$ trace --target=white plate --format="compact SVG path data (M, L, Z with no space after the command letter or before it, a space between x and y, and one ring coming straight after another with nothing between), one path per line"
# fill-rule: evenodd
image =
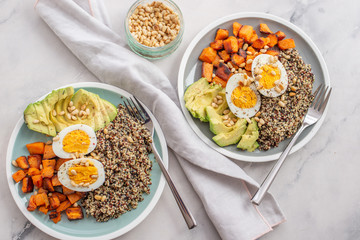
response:
M26 218L39 229L52 236L61 239L74 239L78 240L83 239L110 239L115 238L129 231L139 224L151 211L159 200L165 184L165 180L162 174L159 166L156 162L153 154L150 154L150 158L154 164L151 173L152 185L150 185L150 195L143 194L144 200L138 204L137 208L120 216L119 218L110 220L107 222L96 222L92 216L84 219L70 222L63 212L61 221L55 224L50 220L48 215L45 215L37 210L30 212L26 209L31 193L24 194L21 190L21 183L15 183L11 175L19 169L14 167L10 162L20 156L29 155L26 149L25 144L37 141L46 141L52 139L42 134L29 130L21 117L12 133L8 146L6 161L6 171L8 184L12 195L17 205ZM89 82L90 83L81 83L71 84L63 87L73 86L75 90L81 88L97 94L117 106L120 102L121 104L125 98L132 96L128 92L113 86L105 84ZM168 167L168 154L166 142L162 131L158 123L152 114L148 111L154 123L155 131L154 140L155 146L164 161L165 166Z
M315 75L314 89L318 86L323 83L327 86L330 86L330 79L325 62L319 50L310 38L300 29L291 23L281 18L269 14L261 13L251 13L240 13L227 16L220 19L212 23L199 32L190 44L185 52L181 62L178 77L178 95L182 110L188 122L197 135L206 143L211 147L226 156L238 160L253 162L264 162L278 159L280 155L290 140L288 139L279 144L279 147L273 148L267 151L261 151L257 150L251 153L237 149L235 145L224 147L220 147L212 141L213 134L210 132L208 123L203 123L198 119L193 118L186 108L183 96L187 87L201 77L201 63L198 58L202 50L206 47L213 41L217 28L232 29L232 23L236 21L244 25L259 26L260 23L265 23L274 31L282 31L286 34L287 38L294 38L296 47L306 64L311 64L312 71ZM297 151L310 141L319 129L324 120L327 111L327 107L321 119L314 125L306 129L301 135L292 149L291 153Z

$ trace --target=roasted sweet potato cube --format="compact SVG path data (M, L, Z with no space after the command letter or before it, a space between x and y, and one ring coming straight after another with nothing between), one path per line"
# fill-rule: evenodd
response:
M52 211L54 212L50 212L49 216L49 220L50 218L55 224L59 222L61 219L61 213L56 211Z
M215 41L210 43L210 47L218 51L223 49L223 40L215 40Z
M32 211L36 210L37 206L35 200L35 196L33 195L31 195L28 203L27 209L28 211Z
M278 43L278 39L276 35L277 34L269 34L267 38L271 39L269 40L271 41L267 44L269 47L273 47Z
M53 150L52 145L53 144L45 144L44 148L43 159L51 159L56 157L56 156Z
M253 33L249 41L247 42L250 44L251 44L258 39L258 36L255 30L253 30Z
M256 40L255 40L251 46L254 48L258 49L262 49L265 45L265 41L264 43L263 39L259 38Z
M67 195L66 195L71 204L73 204L82 198L83 197L79 194L75 193Z
M219 56L220 55L217 55L212 64L213 64L213 67L218 67L221 59Z
M231 57L230 54L228 54L226 50L222 50L224 51L221 51L218 53L221 59L225 61L223 62L227 62L229 61Z
M38 154L34 155L29 155L28 157L28 161L31 168L41 169L40 168L40 166L42 162L42 156Z
M57 175L54 175L51 179L52 185L55 186L61 186L62 185L60 181L59 180Z
M70 207L66 209L66 213L68 220L79 220L84 218L83 212L81 207Z
M59 198L60 202L62 202L66 200L67 199L66 195L63 194L58 192L53 192L52 194L53 196L57 196Z
M211 82L212 78L213 70L213 64L211 63L203 62L202 65L202 69L201 73L202 77L206 78L208 82Z
M23 170L19 170L13 174L12 177L16 183L20 182L26 175L26 174Z
M253 55L257 52L252 46L250 46L247 48L247 52L249 52Z
M260 26L260 32L265 34L269 34L273 33L270 29L267 24L263 23L261 23Z
M205 47L199 57L199 61L200 60L204 62L212 63L215 58L217 54L216 50L210 47L207 47L206 49Z
M223 63L220 63L218 68L217 69L215 73L215 75L222 79L226 81L229 79L232 74L231 71L228 66Z
M240 50L243 46L244 44L244 39L240 38L238 38L238 45Z
M44 189L49 191L52 192L54 191L54 188L52 184L51 178L49 178L45 177L44 179L43 177L43 187Z
M74 193L75 193L75 191L65 187L66 186L62 186L62 192L63 194L68 195Z
M224 89L226 87L227 81L224 80L216 76L213 78L213 83L216 84L221 85Z
M40 175L41 173L41 171L39 169L30 167L28 170L28 173L26 173L30 176Z
M49 198L50 206L50 210L54 210L58 208L59 207L61 203L59 198L57 197L59 196L53 195Z
M41 172L41 176L44 178L51 178L54 174L54 168L52 167L46 167L42 169Z
M215 40L223 40L227 38L228 38L229 34L229 31L227 29L223 29L219 28L216 33Z
M29 176L27 176L23 178L22 181L22 189L23 193L25 193L32 192L34 187L32 180L33 179Z
M233 34L236 38L237 37L240 30L242 26L243 25L237 22L233 22L232 26L233 30Z
M56 212L60 212L59 213L66 210L66 209L72 205L69 200L64 200L66 201L61 202L59 206L56 210Z
M282 40L286 37L285 33L281 31L278 31L275 33L278 39L278 41Z
M267 37L265 38L263 37L259 38L262 39L264 41L265 45L268 45L270 43L270 39Z
M49 191L45 189L42 187L41 186L38 190L38 193L44 193L48 194Z
M247 54L245 50L241 49L240 48L238 52L239 56L240 56L246 59Z
M278 56L279 54L279 52L275 50L268 50L267 49L266 54L274 56Z
M49 202L47 194L44 192L40 193L39 193L35 195L35 200L36 206L39 206L37 207L44 205L46 207L50 206L49 205Z
M38 154L42 155L44 152L45 143L41 142L33 142L35 143L26 144L26 146L30 154L31 155Z
M42 160L43 169L44 168L49 167L53 167L51 168L55 169L56 161L55 159L49 159L45 160Z
M33 183L37 188L41 188L43 185L43 179L41 175L33 175L35 176L31 176Z
M21 168L24 169L28 169L30 166L26 157L27 156L21 156L17 158L16 161L17 165Z
M235 53L237 52L239 48L238 43L238 39L236 37L232 36L229 37L223 41L224 46L224 50L225 49L227 53Z
M238 38L242 38L246 41L244 42L249 42L253 34L253 27L249 25L243 25L240 30L238 36L240 37Z
M42 212L46 215L47 215L47 214L49 210L49 209L44 206L41 206L41 208L40 206L38 210Z
M58 171L61 165L66 162L72 159L66 159L60 158L56 160L55 170Z
M247 60L252 59L252 60L256 57L252 55L247 55L245 69L247 71L251 71L252 62L250 63L248 62L251 62Z
M292 49L290 48L295 48L295 43L293 39L291 38L287 39L284 39L278 42L278 46L281 50Z
M239 67L240 65L241 64L245 62L245 58L244 58L241 56L237 54L232 54L231 59L232 63Z

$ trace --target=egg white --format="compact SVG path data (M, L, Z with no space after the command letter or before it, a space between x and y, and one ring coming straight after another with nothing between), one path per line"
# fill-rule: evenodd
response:
M260 68L264 65L273 65L277 67L280 71L280 75L279 83L283 85L284 89L283 89L279 92L278 93L275 89L276 86L270 89L268 89L262 88L258 90L262 95L269 97L276 97L281 95L286 91L288 84L288 79L286 71L284 67L281 62L277 60L276 63L271 63L270 59L272 56L268 54L260 54L253 60L251 69L254 80L256 76L255 72L255 68ZM256 87L260 86L259 85L259 81L255 81Z
M59 140L55 141L53 141L52 145L54 153L59 157L62 158L71 158L74 153L70 153L63 150L63 140L66 135L70 132L76 130L81 130L85 132L86 132L89 137L90 141L90 144L87 152L82 154L86 154L89 153L95 149L97 142L96 135L94 131L90 126L83 124L75 124L77 125L72 125L64 129L58 134Z
M261 104L261 99L260 95L257 91L255 86L251 83L250 87L254 92L256 94L257 100L255 106L251 108L240 108L236 106L235 105L232 101L231 99L231 95L235 88L239 86L239 82L240 80L244 81L246 79L243 73L239 73L231 76L227 82L226 89L226 100L228 104L230 111L236 116L240 118L249 118L253 116L259 111Z
M104 183L105 179L105 173L104 168L102 163L94 159L86 158L80 158L82 159L77 159L68 161L64 163L60 166L59 170L57 173L58 178L62 185L66 186L65 187L75 191L82 192L86 192L91 191L99 187ZM69 168L74 165L80 163L83 159L91 161L97 169L98 171L98 177L96 181L92 184L86 187L82 186L73 186L69 177L68 172Z

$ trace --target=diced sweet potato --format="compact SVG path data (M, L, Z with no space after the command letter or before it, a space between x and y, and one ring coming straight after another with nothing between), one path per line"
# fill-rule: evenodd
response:
M246 58L247 54L245 50L241 49L240 48L238 52L239 56L240 56L244 58Z
M26 157L25 156L21 156L17 158L16 161L17 165L21 168L24 169L28 169L30 166Z
M44 206L41 206L41 208L40 206L38 210L42 212L46 215L47 215L47 214L49 210L49 209Z
M252 52L251 53L253 56L257 51L251 46L250 45L247 49L248 52Z
M233 22L232 26L233 30L233 34L236 38L237 37L240 30L242 26L243 25L237 22Z
M28 175L31 176L40 175L41 173L41 171L39 169L30 167L28 170Z
M49 198L50 206L50 210L54 210L58 208L59 207L61 203L59 198L57 197L59 196L53 195Z
M66 209L72 205L69 200L64 200L66 201L61 202L59 206L56 210L56 212L60 212L59 213L66 210Z
M73 194L66 195L71 204L73 204L82 198L82 197L81 195L77 193L73 193Z
M36 210L37 206L35 202L35 196L33 195L31 195L28 203L27 209L28 211L32 211Z
M45 177L44 179L43 177L43 187L44 189L49 191L52 192L54 191L54 188L52 184L51 178L49 178Z
M267 54L274 56L278 56L279 54L279 52L275 50L267 50L266 53Z
M45 144L44 148L43 159L51 159L56 157L55 153L53 151L52 144Z
M47 194L43 192L44 193L39 193L35 195L35 202L37 207L45 205L44 206L46 207L46 203L47 201L47 206L49 206L49 202L48 199Z
M278 39L278 41L282 40L286 37L285 33L281 31L278 31L275 33Z
M238 50L239 49L238 44L238 39L236 37L232 36L229 37L223 41L224 46L224 50L225 49L227 53L236 53Z
M53 196L57 196L59 198L60 202L62 202L66 200L67 199L66 195L63 194L58 192L53 192L52 194Z
M215 75L222 79L226 81L229 79L232 74L230 68L229 70L228 66L223 63L220 63L218 68L217 69L215 73Z
M244 39L240 38L238 38L238 45L240 50L242 48L244 43Z
M262 37L259 39L262 39L264 41L265 45L268 45L270 41L270 40L267 36L266 38Z
M223 40L227 38L228 38L229 34L229 31L227 29L223 29L219 28L216 33L215 40Z
M38 193L44 193L48 194L49 191L45 189L42 187L41 186L38 190Z
M231 59L232 63L239 67L241 63L242 64L244 61L245 63L245 58L244 58L241 56L237 54L232 54Z
M253 33L249 41L247 42L251 44L258 39L258 36L255 30L253 30Z
M252 55L247 55L245 69L247 71L251 71L252 62L250 63L248 63L249 58L250 59L254 60L253 59L256 57Z
M223 40L215 40L215 41L210 43L210 47L218 51L223 49Z
M56 161L55 159L50 159L46 160L42 160L43 169L44 168L49 167L53 167L51 168L55 169Z
M19 170L13 174L12 177L16 183L20 182L26 175L26 174L23 170Z
M259 38L256 40L255 40L251 46L254 48L258 49L262 49L265 45L265 41L264 43L263 39Z
M51 219L55 224L58 223L61 219L61 213L56 211L54 211L49 214L49 219Z
M51 179L52 185L55 186L61 186L62 185L60 181L59 180L57 175L54 175Z
M221 85L224 89L225 88L227 83L226 81L216 76L213 78L213 83Z
M46 167L42 169L41 172L41 176L44 178L51 178L54 174L54 168L52 167Z
M226 50L222 50L224 51L221 51L218 53L221 59L225 61L223 62L227 62L229 61L231 57L230 54L228 54Z
M22 181L22 192L25 193L32 192L34 187L32 180L33 179L29 176L27 176L23 178Z
M208 48L203 49L202 53L200 54L199 59L200 60L204 62L212 63L215 58L217 54L216 50L210 47L206 47Z
M33 183L37 188L41 188L43 185L43 179L41 175L33 175L35 176L31 176Z
M214 67L218 67L221 59L219 56L220 55L217 55L212 63Z
M212 80L213 68L213 64L211 63L203 62L202 65L202 77L206 78L208 82L211 82Z
M66 213L68 220L79 220L84 218L83 211L82 213L82 208L80 207L70 207L66 209Z
M31 155L38 154L42 155L44 152L45 143L41 142L33 142L35 143L26 144L26 146L28 150Z
M76 192L72 190L67 188L64 186L62 186L62 192L63 194L68 195L74 193Z
M58 171L61 165L66 162L72 159L66 159L60 158L56 160L55 170Z
M239 37L244 39L246 41L244 42L249 42L253 34L253 27L249 25L243 25L240 30L238 35Z
M273 47L278 43L278 39L276 35L277 34L269 34L267 38L271 39L269 40L271 41L267 44L269 47Z
M278 42L278 46L281 50L292 49L290 48L295 48L295 43L293 39L291 38L287 39L284 39Z
M31 168L35 168L40 169L40 166L42 162L42 156L38 154L34 155L29 155L28 157L28 161Z
M268 24L262 23L260 25L260 32L265 34L269 34L273 33L267 25Z

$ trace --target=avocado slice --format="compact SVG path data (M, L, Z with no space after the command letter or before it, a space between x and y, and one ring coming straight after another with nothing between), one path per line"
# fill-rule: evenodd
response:
M221 104L220 103L216 109L216 112L221 115L222 115L224 110L228 108L228 105L226 99L226 92L224 87L222 90L217 93L217 95L221 96L223 101Z
M118 112L117 107L108 101L104 99L101 99L108 115L111 122L112 121L113 121L117 115Z
M28 105L24 112L24 121L28 128L34 131L45 134L48 134L48 127L42 123L41 122L34 124L34 120L39 120L37 114L34 104L35 103L32 103Z
M56 110L57 114L55 117L51 111L50 116L51 121L54 123L54 124L56 128L56 131L59 132L63 129L67 127L68 126L64 119L64 116L60 116L59 113L63 111L63 104L65 100L66 99L61 99L55 104L54 109ZM72 97L70 96L69 96L70 98Z
M238 119L233 128L230 132L225 132L218 134L212 138L216 144L217 142L217 144L222 147L230 145L235 144L241 139L246 129L247 121L244 119Z
M259 135L259 133L257 123L254 119L251 119L252 122L251 122L248 126L237 147L243 150L246 150L250 152L254 151L259 145L256 140L258 139Z
M192 101L196 95L197 95L205 89L207 89L211 86L210 85L206 78L200 78L200 79L189 86L186 90L184 94L184 100L185 102Z
M204 109L206 110L207 118L209 120L210 130L212 132L215 134L225 133L229 132L233 130L235 125L231 127L227 127L224 123L221 115L217 113L216 108L215 110L212 106L208 106Z
M50 121L49 117L49 113L48 109L44 108L43 103L44 100L36 102L33 105L35 109L37 114L37 118L40 122L40 124L45 125L47 128L48 129L45 134L52 136L55 136L56 134L56 130L54 124Z

